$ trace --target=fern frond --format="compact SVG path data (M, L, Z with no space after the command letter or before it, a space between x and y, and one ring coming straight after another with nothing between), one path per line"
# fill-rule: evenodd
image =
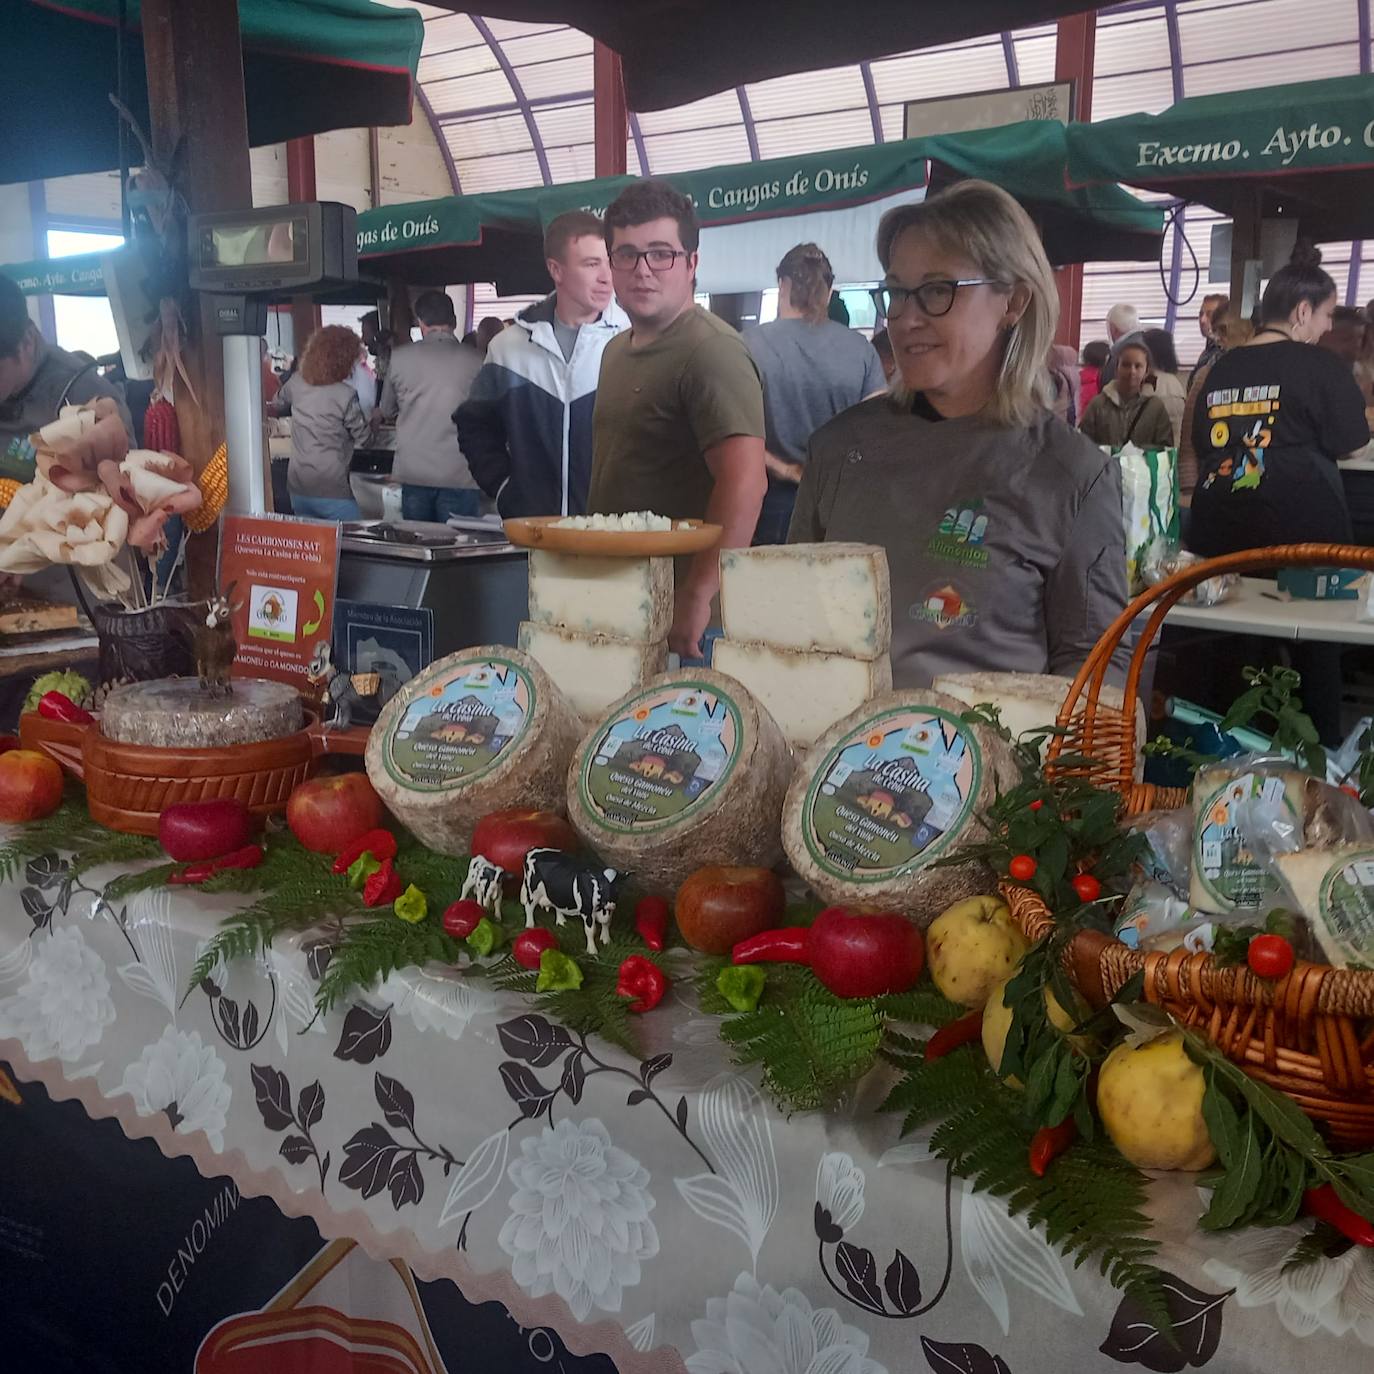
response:
M110 830L90 819L83 794L75 790L68 792L59 808L48 817L14 827L0 845L0 882L11 882L29 861L49 853L70 855L72 873L75 877L95 867L152 860L163 855L155 839Z
M435 963L456 964L464 952L462 943L445 933L437 921L429 919L413 924L401 920L389 912L377 919L347 923L343 938L334 948L327 968L316 992L316 1007L325 1014L354 990L371 988L398 969Z
M933 1061L914 1056L904 1059L886 1050L883 1056L906 1070L883 1102L881 1110L904 1112L903 1133L908 1133L920 1126L968 1106L991 1083L991 1075L981 1051L966 1044Z

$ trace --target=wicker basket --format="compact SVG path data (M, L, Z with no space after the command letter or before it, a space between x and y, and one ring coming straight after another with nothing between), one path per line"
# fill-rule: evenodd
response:
M1260 980L1245 967L1218 968L1209 954L1140 952L1098 932L1082 932L1073 939L1065 958L1068 973L1090 1004L1101 1008L1135 973L1144 971L1144 998L1204 1034L1251 1076L1287 1094L1343 1148L1374 1147L1374 974L1300 961L1282 980ZM1136 597L1102 636L1075 679L1056 721L1065 732L1050 742L1046 774L1081 775L1122 796L1126 815L1187 804L1187 792L1134 781L1137 748L1135 714L1101 706L1099 696L1111 659L1140 618L1149 612L1131 655L1125 700L1136 698L1146 657L1169 610L1197 583L1224 572L1244 573L1279 567L1331 566L1374 570L1374 548L1309 543L1249 551L1200 562ZM1036 892L1009 884L1003 890L1014 918L1033 941L1052 929L1053 918ZM1082 755L1094 762L1057 767L1056 759L1065 754Z

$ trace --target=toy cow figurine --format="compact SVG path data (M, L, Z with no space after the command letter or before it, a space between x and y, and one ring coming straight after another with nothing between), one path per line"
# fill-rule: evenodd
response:
M225 592L215 594L204 602L206 612L203 622L195 625L192 639L194 656L201 689L213 697L231 696L230 669L238 648L231 621L233 613L242 607L242 601L230 604L236 583L232 583Z
M583 920L587 938L587 954L596 954L595 929L600 925L602 944L609 943L609 925L614 913L619 887L626 875L614 870L584 863L560 850L549 848L534 848L525 857L520 900L525 911L527 928L534 926L534 913L538 908L553 911L560 927L570 915Z
M493 919L499 920L505 870L481 855L473 855L460 893L460 900L471 898L491 913Z

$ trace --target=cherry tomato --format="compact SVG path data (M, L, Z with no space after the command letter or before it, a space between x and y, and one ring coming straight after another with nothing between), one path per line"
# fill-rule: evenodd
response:
M522 932L515 940L512 947L513 958L520 966L528 970L537 971L540 967L541 956L544 950L558 948L558 940L553 931L540 927L533 927Z
M1029 803L1028 809L1034 812L1037 812L1042 809L1044 803L1042 799L1037 799Z
M1275 934L1263 934L1253 938L1248 946L1247 959L1250 968L1257 976L1268 979L1277 979L1287 974L1294 964L1295 958L1293 947L1287 939Z
M1012 858L1008 866L1009 876L1017 881L1026 882L1033 878L1038 868L1036 860L1029 855L1021 854Z
M454 939L464 939L471 934L486 913L485 909L473 899L463 899L454 902L445 910L442 920L443 930Z
M1092 875L1085 873L1080 873L1072 881L1071 885L1081 901L1085 903L1095 902L1101 895L1101 882Z

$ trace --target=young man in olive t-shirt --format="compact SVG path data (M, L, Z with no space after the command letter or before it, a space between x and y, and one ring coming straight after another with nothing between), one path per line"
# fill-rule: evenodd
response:
M699 232L692 202L665 183L645 180L626 189L607 209L605 231L616 295L633 326L605 346L593 420L593 467L588 502L589 512L614 514L645 509L678 519L699 518L724 527L720 548L749 546L766 489L762 387L757 369L736 330L693 303ZM718 551L696 555L687 574L679 578L669 647L685 659L701 657L701 643L719 581Z

